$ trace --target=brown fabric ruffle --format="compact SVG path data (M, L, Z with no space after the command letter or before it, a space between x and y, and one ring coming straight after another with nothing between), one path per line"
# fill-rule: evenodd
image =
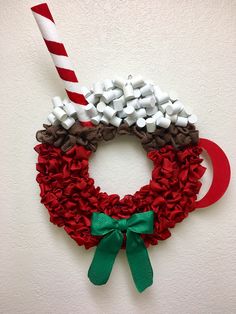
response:
M127 124L123 123L118 128L114 126L99 124L98 126L90 127L84 127L77 121L69 130L65 130L61 125L56 126L43 124L45 130L41 130L36 133L36 137L39 142L51 144L57 147L61 147L62 151L66 151L71 148L76 144L84 146L88 149L95 152L100 141L108 141L113 139L117 135L135 135L140 141L144 149L148 152L154 149L159 149L166 145L171 145L178 149L183 148L191 144L197 144L199 139L199 134L194 125L189 124L187 127L179 127L172 124L166 129L158 127L154 133L149 133L144 129L139 129L136 125L129 127Z

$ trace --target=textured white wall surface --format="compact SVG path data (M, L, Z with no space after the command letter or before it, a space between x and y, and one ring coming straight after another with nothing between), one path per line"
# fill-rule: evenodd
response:
M223 314L236 313L236 195L235 191L236 173L235 153L236 81L236 0L169 0L163 1L103 0L54 0L48 1L58 27L82 84L90 86L94 81L119 75L139 74L158 83L164 90L175 89L184 103L192 107L199 118L198 126L201 136L215 141L224 149L230 160L232 168L232 179L228 191L218 203L207 208L193 212L187 219L172 230L172 237L149 250L154 270L154 285L141 294L137 294L132 281L124 252L117 257L111 277L107 285L100 287L93 286L87 279L87 273L94 251L81 248L61 229L49 223L47 211L40 203L38 186L35 181L36 172L35 165L37 156L32 147L36 144L35 132L40 129L52 107L50 98L56 95L64 96L64 91L30 10L38 2L31 0L0 0L1 82L1 107L0 126L1 130L0 225L0 314L99 313L158 313L163 314L216 313ZM91 174L103 190L123 194L134 191L149 180L151 168L139 143L129 138L101 145L91 160ZM210 181L210 170L203 179L203 193Z

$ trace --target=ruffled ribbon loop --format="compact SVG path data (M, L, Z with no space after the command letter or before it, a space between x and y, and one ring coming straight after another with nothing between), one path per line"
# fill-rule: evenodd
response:
M93 259L88 272L88 276L91 282L96 285L103 285L108 281L115 259L122 245L124 237L124 232L126 232L126 254L134 282L138 291L142 292L153 283L153 272L148 253L143 240L140 236L140 234L153 234L154 216L154 211L146 211L148 212L138 213L133 215L128 219L124 219L116 220L103 213L93 213L91 223L91 234L97 236L104 236L100 241L98 245Z

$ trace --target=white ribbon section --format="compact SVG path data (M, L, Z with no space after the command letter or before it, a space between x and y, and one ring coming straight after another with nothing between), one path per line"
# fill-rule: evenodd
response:
M43 38L49 41L53 41L56 42L61 43L61 40L58 34L58 32L56 28L56 25L49 19L35 12L33 12L35 18L40 30L42 34Z
M58 67L71 70L73 71L73 68L69 59L67 56L56 55L56 54L51 53L52 58L55 66ZM77 82L76 84L78 85Z
M80 93L80 89L78 83L66 81L63 81L65 86L65 88L66 90L71 92Z

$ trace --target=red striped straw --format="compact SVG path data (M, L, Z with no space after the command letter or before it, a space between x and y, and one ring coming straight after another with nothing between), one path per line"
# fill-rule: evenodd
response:
M61 40L58 34L55 23L48 6L46 3L42 3L31 8L32 12L40 30L46 45L50 53L57 71L65 86L66 92L69 98L72 102L77 104L80 108L78 115L78 119L86 126L93 126L84 112L83 108L88 103L83 94L80 93L78 80L70 61L64 45Z

